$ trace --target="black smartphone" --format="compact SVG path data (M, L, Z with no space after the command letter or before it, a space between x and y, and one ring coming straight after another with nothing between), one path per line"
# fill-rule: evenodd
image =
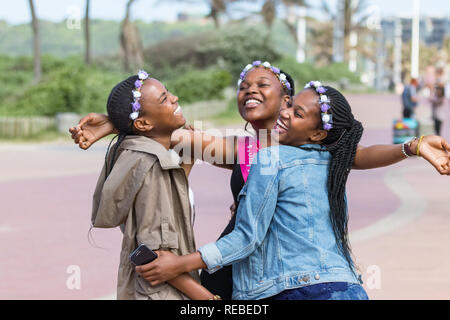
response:
M157 258L157 254L146 246L145 244L142 244L132 252L129 257L132 263L137 266L148 264Z

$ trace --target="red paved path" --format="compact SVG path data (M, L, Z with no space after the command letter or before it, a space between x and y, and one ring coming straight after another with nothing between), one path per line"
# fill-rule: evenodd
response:
M72 144L47 144L43 145L0 146L0 191L2 202L0 214L0 299L94 299L104 297L110 298L115 291L117 268L121 237L120 231L95 229L91 234L99 248L91 246L87 240L90 216L91 197L104 156L105 146L100 144L87 152L80 151ZM405 179L423 198L427 204L425 212L412 222L384 235L354 244L354 252L363 271L373 264L381 268L381 289L368 290L370 298L402 299L433 298L450 298L450 256L446 244L450 239L450 215L448 192L450 181L448 177L441 177L420 160L409 160L393 167L367 171L352 171L348 186L351 231L361 230L390 215L400 208L403 201L386 186L385 177L390 171L416 166L420 167ZM195 226L197 246L215 240L229 219L228 208L232 201L229 185L229 171L202 164L194 167L190 179L191 186L195 193L197 214ZM361 144L368 145L375 143L391 143L390 120L399 113L396 97L388 96L351 96L350 100L357 116L367 128ZM66 283L70 276L66 269L72 265L79 266L81 271L81 289L69 290ZM443 134L450 138L448 125ZM426 115L427 109L423 108L419 111Z

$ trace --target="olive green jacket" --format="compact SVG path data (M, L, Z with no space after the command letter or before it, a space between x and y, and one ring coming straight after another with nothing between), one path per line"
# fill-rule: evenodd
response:
M160 299L165 300L188 299L180 292L166 283L153 287L136 273L134 265L129 260L130 253L140 244L145 244L151 249L169 250L178 255L183 255L195 252L195 243L191 217L192 213L189 199L188 182L185 172L179 164L179 157L174 151L165 149L161 144L149 138L141 136L127 136L119 147L112 170L105 181L105 165L100 175L93 198L92 226L102 228L112 228L120 226L123 233L123 238L117 286L117 299ZM199 282L198 273L192 272L192 276ZM108 155L109 165L114 145Z

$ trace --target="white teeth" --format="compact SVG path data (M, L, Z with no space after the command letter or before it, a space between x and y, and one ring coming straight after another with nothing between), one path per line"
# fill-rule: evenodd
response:
M247 100L245 103L245 105L253 103L258 104L262 103L261 102L257 100L253 99L249 99L251 100Z
M278 126L286 130L288 130L288 129L278 118L277 122Z
M175 114L181 112L181 108L182 107L178 106L174 113Z

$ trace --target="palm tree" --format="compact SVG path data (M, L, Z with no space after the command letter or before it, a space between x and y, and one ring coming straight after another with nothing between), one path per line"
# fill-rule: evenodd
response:
M297 46L299 41L297 32L296 17L295 10L297 6L309 8L310 6L307 2L306 0L281 0L281 3L285 6L287 13L286 20L285 18L284 22L296 44Z
M209 7L210 11L206 17L212 19L216 28L220 28L221 23L220 20L220 15L226 12L229 4L233 2L236 2L240 0L173 0L171 1L178 2L190 3L193 4L204 3L206 2Z
M298 44L297 22L295 10L296 10L296 7L310 7L305 0L265 0L261 10L261 14L266 25L267 25L270 30L276 17L276 9L278 5L283 5L286 9L287 14L285 19L283 20L296 44Z
M142 66L144 60L143 55L143 50L141 41L138 30L132 23L130 19L130 9L135 0L128 0L126 7L126 14L121 26L120 41L121 47L120 54L122 58L123 67L125 71L129 72L133 70Z
M312 41L310 46L311 50L311 54L314 58L314 62L319 65L323 66L332 63L333 59L333 49L332 45L333 39L333 21L311 21L309 22Z
M90 0L86 0L85 22L85 62L86 64L90 64L91 60L91 50L90 31L90 21L89 12L90 4Z
M276 7L275 0L266 0L262 7L261 14L263 17L265 23L268 27L270 31L271 30L273 23L275 19L276 11Z
M228 0L209 0L210 10L210 14L206 17L212 18L214 22L216 28L220 28L220 24L219 15L222 13L226 11L227 5Z
M343 34L343 40L344 44L343 49L344 61L349 61L349 54L352 48L350 41L351 34L356 33L360 38L369 34L372 32L364 25L369 17L365 12L367 11L368 4L367 0L337 0L341 2L337 6L343 11L339 12L336 12L330 9L326 1L322 0L322 10L328 14L330 21L337 21L338 19L342 19L342 24L341 26ZM355 51L362 51L361 46L356 45Z
M29 0L29 4L31 13L32 21L33 37L34 59L34 83L36 83L40 82L42 70L41 72L40 44L39 27L39 23L36 14L34 5L33 0Z

